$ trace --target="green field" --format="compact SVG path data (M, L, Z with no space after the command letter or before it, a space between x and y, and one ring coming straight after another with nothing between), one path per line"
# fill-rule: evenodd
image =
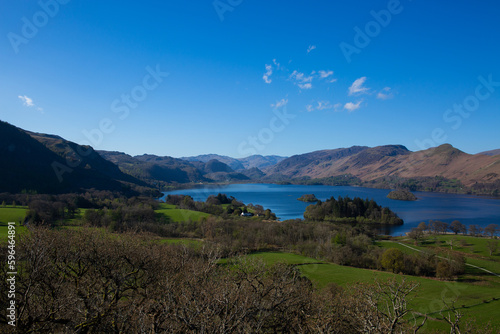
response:
M85 213L88 209L84 208L79 208L74 218L68 219L65 220L65 225L71 226L80 224L80 220L84 217Z
M496 328L500 328L500 320L497 315L500 307L500 282L489 280L475 283L459 282L449 282L419 277L405 276L410 280L418 282L420 286L410 305L416 311L437 317L436 311L440 310L443 305L442 298L449 302L458 297L456 304L465 315L464 318L473 317L477 319L478 323L485 324L490 321ZM254 257L261 257L265 262L270 264L280 262L297 265L301 272L320 288L330 283L335 283L342 286L357 282L372 282L376 278L381 280L396 276L391 273L350 267L329 263L323 263L314 259L294 254L273 252L264 252L248 255ZM429 329L445 329L445 325L432 320L429 324Z
M8 230L8 224L6 223L0 223L0 243L7 242ZM16 235L18 235L26 230L26 227L17 223L16 224Z
M0 207L0 242L6 242L8 234L8 222L16 222L16 233L22 233L26 228L18 223L23 221L26 214L27 208L18 206L17 207L7 206L5 207Z
M406 238L394 238L394 241L379 241L375 243L377 246L385 248L396 248L407 254L415 253L415 251L405 246L406 245L419 250L436 251L438 254L451 249L455 252L461 253L466 259L466 263L484 268L497 274L500 274L500 256L498 251L490 256L487 247L487 242L493 240L488 238L465 236L442 235L436 236L429 236L419 243L419 246L415 245L413 241ZM484 275L485 273L477 269L467 266L467 274L476 274ZM450 240L453 240L453 249L450 244Z
M279 262L283 262L287 264L300 265L311 263L324 263L323 261L319 261L315 259L291 253L271 252L256 252L249 255L249 257L258 257L262 259L269 264L273 264Z
M383 240L384 241L376 241L375 244L376 246L384 248L396 248L402 251L403 253L410 254L414 253L415 251L396 242ZM423 250L424 248L412 245L410 246L418 249Z
M427 237L422 244L422 246L429 247L441 247L450 248L449 240L453 240L453 250L456 250L474 255L485 256L489 257L489 252L487 246L488 241L490 241L493 239L482 237L477 237L457 235L439 235L435 236L431 236ZM493 259L500 260L500 248L492 257ZM464 243L462 246L462 242Z
M203 218L209 217L210 215L206 213L195 211L183 209L179 209L174 205L162 203L160 205L160 209L155 212L169 218L170 221L175 222L182 222L190 220L194 221L198 221Z
M0 207L0 223L3 223L14 222L18 223L23 221L26 215L27 208L19 206L15 207L9 206L5 206L7 207Z

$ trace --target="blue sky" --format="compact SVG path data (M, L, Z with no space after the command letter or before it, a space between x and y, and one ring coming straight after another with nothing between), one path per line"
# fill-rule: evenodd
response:
M293 155L321 149L366 145L403 144L413 151L447 142L468 153L500 148L500 19L500 4L496 1L423 1L259 1L237 0L181 1L144 1L140 2L57 0L28 1L4 0L0 4L0 119L31 131L56 134L75 142L92 145L97 149L122 151L133 155L147 153L177 157L211 153L240 157L255 154Z

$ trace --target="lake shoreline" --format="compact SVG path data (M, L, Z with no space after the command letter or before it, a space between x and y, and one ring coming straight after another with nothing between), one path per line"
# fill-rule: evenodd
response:
M331 197L346 196L373 199L382 206L388 207L395 212L405 223L401 226L385 229L385 234L396 235L404 234L423 221L440 220L448 223L456 219L467 225L476 224L480 226L485 226L491 223L497 223L500 219L500 202L495 198L480 197L472 195L439 193L431 192L414 192L419 199L415 201L397 201L386 198L390 190L374 188L346 186L330 186L278 185L271 183L247 183L229 184L198 184L194 187L168 191L163 194L182 194L191 196L196 200L204 201L210 195L216 195L221 192L247 203L259 204L271 209L282 221L292 219L302 219L306 208L310 203L301 202L296 199L305 194L314 193L318 199L323 201Z
M315 187L317 186L336 187L350 187L371 189L392 190L396 189L394 188L371 187L368 185L332 185L318 184L306 185L298 183L287 182L286 184L279 182L268 182L258 181L247 180L236 182L235 181L229 182L199 183L194 183L178 184L167 190L161 190L162 193L166 192L179 190L186 189L191 189L209 187L216 187L233 185L244 184L269 184L286 186L289 185L299 185ZM500 202L500 196L496 196L477 194L457 192L431 191L433 190L419 190L417 191L413 191L411 192L429 193L434 194L457 195L473 196L475 197L488 199L499 200Z

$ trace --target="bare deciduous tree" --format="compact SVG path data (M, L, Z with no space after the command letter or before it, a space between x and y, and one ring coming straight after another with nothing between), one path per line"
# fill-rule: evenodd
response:
M497 253L499 243L498 240L488 240L487 243L487 247L489 251L489 255L492 256L496 251Z
M368 285L360 284L354 287L354 300L353 302L356 306L350 310L358 313L360 327L356 328L361 332L370 333L404 333L413 327L405 317L412 310L408 308L409 296L419 285L418 283L406 280L403 276L402 278L393 278L386 281L376 281L375 284Z

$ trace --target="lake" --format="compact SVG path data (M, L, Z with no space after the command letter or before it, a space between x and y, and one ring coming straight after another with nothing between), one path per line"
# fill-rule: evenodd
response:
M190 195L196 201L205 201L209 195L215 195L222 193L232 196L246 204L252 203L261 205L272 210L281 220L303 218L304 209L311 203L304 203L296 199L305 194L315 194L317 198L323 201L331 197L346 196L373 199L379 204L388 207L404 220L404 225L391 227L387 232L393 235L401 235L418 225L421 221L440 220L447 222L458 220L467 226L473 224L484 227L491 223L500 224L500 199L463 195L421 192L413 192L418 197L418 201L399 201L386 198L390 190L347 186L322 186L259 184L233 184L225 186L214 186L206 185L202 187L165 192L165 194L179 194Z

